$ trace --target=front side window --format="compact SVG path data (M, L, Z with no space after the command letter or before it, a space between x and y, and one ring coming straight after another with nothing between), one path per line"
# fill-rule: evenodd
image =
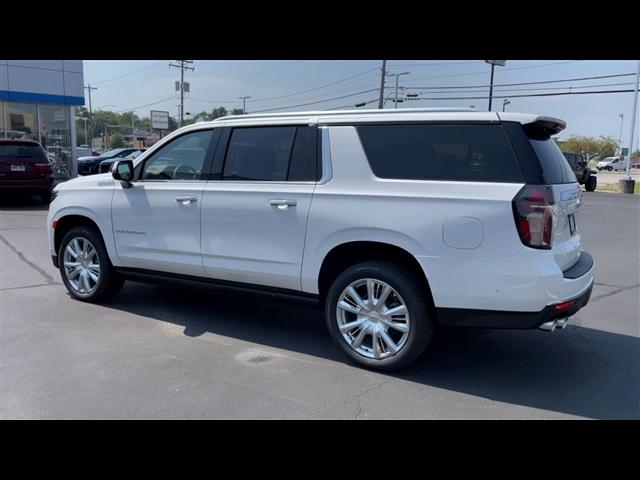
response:
M288 173L289 162L296 131L296 127L272 127L238 128L233 130L230 138L226 156L223 174L223 180L255 181L286 181Z
M400 124L392 125L363 125L356 127L373 173L380 178L399 179L497 182L522 182L522 176L515 157L508 143L505 133L500 125L484 125Z
M214 130L203 130L182 135L161 148L143 162L141 180L198 180L203 179L203 173Z

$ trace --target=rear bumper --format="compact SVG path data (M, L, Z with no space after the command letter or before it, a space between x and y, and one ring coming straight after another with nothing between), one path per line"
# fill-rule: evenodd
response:
M542 324L558 319L566 318L576 313L582 308L587 305L590 299L594 282L593 277L594 261L590 253L582 251L577 263L562 273L562 280L566 294L558 297L538 311L522 311L455 308L436 308L440 325L466 327L528 329L539 328ZM572 289L571 294L567 289Z
M437 308L438 320L441 325L459 327L497 328L510 329L535 329L548 322L558 319L566 318L575 314L589 302L593 286L593 279L585 291L573 298L565 300L561 303L571 300L575 301L567 308L557 309L555 304L549 305L539 312L526 312L479 310L444 308Z

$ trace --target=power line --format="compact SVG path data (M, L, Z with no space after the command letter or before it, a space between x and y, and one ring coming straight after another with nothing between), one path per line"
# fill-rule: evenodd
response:
M137 110L150 106L175 98L174 96L171 96L143 105L129 108L121 110L115 110L116 113L128 112Z
M409 81L414 81L430 79L447 78L451 78L464 76L483 75L487 74L486 70L481 72L472 72L457 74L450 75L434 76L415 78ZM554 66L563 64L579 62L581 60L573 60L571 61L550 63L530 66L508 68L506 67L501 70L502 72L534 68L538 68L550 66Z
M629 73L627 74L617 74L600 76L596 76L575 78L556 80L552 80L529 82L494 84L494 87L533 85L539 84L560 83L572 81L580 81L601 79L631 76L635 75L635 73ZM471 86L435 86L417 87L409 86L404 88L411 89L427 90L442 89L458 89L481 88L489 88L489 85L475 85Z
M342 83L374 71L378 70L377 67L359 73L349 77L313 88L289 94L279 96L262 98L253 100L253 102L261 102L291 97L328 87L337 84Z
M453 62L445 63L426 63L400 64L396 64L388 65L391 67L416 67L439 66L444 66L464 64L471 64L484 63L484 61L473 61L468 61Z
M494 98L515 98L534 97L553 96L574 95L597 94L622 93L634 92L633 88L626 90L605 90L581 92L558 92L550 93L530 94L512 95L494 96ZM412 98L411 101L424 100L471 100L488 99L488 96L484 96L478 97L479 96L471 97L466 96L464 97L422 97Z
M341 96L323 100L313 102L309 102L301 104L284 106L276 108L265 109L261 110L254 110L252 113L266 112L285 109L290 108L295 108L303 106L311 105L340 99L354 96L379 90L377 89L371 89L352 94Z
M141 69L131 72L118 76L94 82L94 86L95 85L107 82L128 76L133 75L135 74L154 67L164 64L164 62L159 62L145 67Z
M569 86L546 87L528 88L507 88L496 90L499 94L501 92L524 91L542 91L549 90L572 89L578 89L598 87L617 86L633 85L633 82L624 82L622 83L617 83L599 84L576 86L569 85ZM469 93L485 93L486 90L466 90L462 92L458 91L447 91L425 92L419 92L418 94L422 93L437 94Z

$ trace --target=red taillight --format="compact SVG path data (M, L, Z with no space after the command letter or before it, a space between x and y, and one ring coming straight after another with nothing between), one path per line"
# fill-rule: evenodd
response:
M517 194L513 201L513 207L516 226L522 242L527 246L534 248L546 249L550 249L552 245L553 215L553 210L554 200L552 187L543 185L527 185Z
M571 300L563 302L553 305L556 310L563 310L568 308L574 305L577 302L574 300Z
M33 164L35 168L38 172L45 173L52 173L53 171L52 165L48 162L39 162Z

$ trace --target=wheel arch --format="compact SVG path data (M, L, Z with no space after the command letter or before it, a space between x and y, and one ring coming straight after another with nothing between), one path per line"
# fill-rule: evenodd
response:
M427 293L431 313L435 316L436 312L433 297L427 276L417 258L404 248L393 244L380 241L364 240L346 242L336 245L324 256L317 279L319 296L323 303L326 298L327 293L333 281L338 275L351 266L366 261L389 261L404 266L409 270L419 279Z
M108 250L107 243L101 230L97 222L89 216L77 213L69 213L59 217L56 221L56 226L54 230L54 248L57 256L59 253L63 238L71 229L82 226L86 226L95 229Z

